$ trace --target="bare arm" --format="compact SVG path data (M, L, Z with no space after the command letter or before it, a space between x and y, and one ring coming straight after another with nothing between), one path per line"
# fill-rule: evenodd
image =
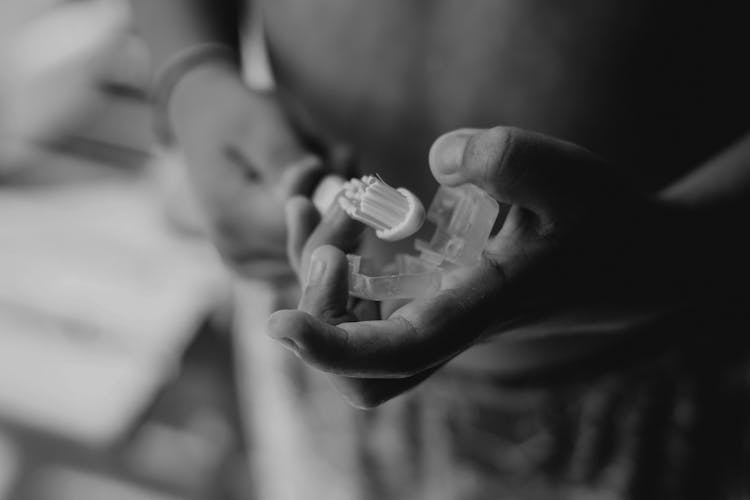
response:
M242 10L249 2L237 0L133 0L137 24L151 50L156 83L153 90L157 122L160 131L168 131L161 139L173 140L184 157L189 178L202 207L211 237L228 264L245 276L270 278L291 273L286 259L284 201L294 194L308 194L322 173L323 165L297 134L273 92L255 92L247 87L240 73L238 62L228 49L212 47L216 43L237 48L241 22L247 19ZM200 57L190 59L191 53Z

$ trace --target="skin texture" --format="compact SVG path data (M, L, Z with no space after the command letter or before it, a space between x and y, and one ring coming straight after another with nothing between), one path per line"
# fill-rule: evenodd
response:
M226 262L241 275L270 279L283 279L289 272L285 249L284 203L291 195L311 194L324 172L321 160L307 150L289 125L278 104L272 96L251 92L245 87L235 67L227 63L218 62L198 68L182 79L173 96L170 109L174 130L187 161L189 172L205 211L214 241Z
M741 24L746 8L728 4L709 9L673 2L586 0L564 5L548 0L472 0L469 5L463 0L353 2L345 0L274 0L262 2L266 33L277 80L294 120L310 132L354 144L364 172L378 171L393 183L417 189L420 196L428 199L434 184L425 165L430 144L442 133L464 127L514 126L551 135L586 147L627 171L628 178L648 190L665 185L735 140L746 131L750 102L746 90L750 81L740 62L750 39Z
M357 406L372 407L410 388L463 350L502 331L503 322L538 314L551 304L573 303L588 308L591 294L621 307L636 299L665 309L682 303L708 278L683 273L698 250L687 229L712 218L649 198L657 189L666 186L744 134L749 108L747 72L738 63L748 42L740 11L694 9L684 4L587 0L563 7L552 1L465 0L355 2L340 0L269 0L261 3L269 51L279 89L262 95L244 89L235 67L207 63L187 74L175 90L169 108L177 137L185 152L197 191L208 212L215 241L227 261L243 275L264 277L283 273L285 244L305 290L299 311L273 315L269 332L315 367L335 374L337 386ZM405 186L427 201L438 183L473 182L513 207L499 237L491 245L482 267L453 276L435 303L348 305L343 289L343 253L363 244L362 253L381 252L334 214L320 223L307 199L293 198L284 220L283 207L287 198L308 194L321 169L335 167L331 146L344 143L353 149L361 173L380 173L392 184ZM310 289L307 263L317 248L327 274ZM492 365L507 348L493 341L480 349ZM318 167L298 161L310 154L312 142L323 146ZM453 129L462 130L434 144L430 172L426 158L435 138Z
M748 210L750 139L725 149L748 129L747 9L741 2L701 3L639 0L258 0L278 89L262 93L248 91L235 66L209 61L185 74L169 102L171 120L220 252L240 276L267 279L290 278L286 254L303 291L298 309L275 313L267 331L308 365L324 372L349 402L363 408L375 407L430 378L420 389L375 413L343 412L357 423L356 443L370 498L417 498L411 482L398 494L401 478L426 484L424 498L569 497L592 496L581 483L600 484L603 498L711 498L746 475L747 349L744 344L748 247L742 241ZM355 152L358 175L375 172L429 200L438 183L474 182L514 209L480 266L454 274L434 300L381 303L348 300L343 252L385 255L363 228L334 210L321 218L307 198L316 175L349 161L340 144ZM263 406L262 391L284 381L301 396L292 415L310 434L315 464L343 460L342 471L352 466L345 426L303 365L283 360L280 371L248 379L253 406ZM183 30L155 56L207 41L231 43L239 1L142 0ZM646 330L630 323L616 332L625 339L646 339L634 349L617 349L616 363L595 345L612 332L607 323L595 322L584 331L555 323L541 334L535 324L561 308L586 316L603 303L619 311L635 306L661 319ZM549 352L563 356L566 368L540 380L529 375L550 368ZM267 479L294 482L294 464L281 463ZM501 377L518 362L544 354L512 380ZM306 445L295 442L294 457L307 462ZM279 421L253 421L263 435ZM165 39L170 23L159 23L154 40ZM342 478L321 473L316 479L331 486ZM312 152L320 159L318 166L302 160Z
M502 334L504 324L530 312L537 313L552 305L566 302L594 304L609 300L620 304L639 303L658 308L678 307L695 295L707 292L705 277L694 274L686 281L683 272L688 262L699 257L686 244L691 216L636 193L609 171L607 163L583 148L543 135L513 128L498 127L488 130L466 129L446 134L436 141L430 155L432 173L441 184L453 186L471 182L511 208L500 231L489 242L482 262L474 267L457 269L445 276L441 291L433 298L396 303L355 300L348 298L345 253L356 248L363 226L349 219L336 204L319 222L308 199L296 198L286 206L290 223L290 258L297 268L304 291L297 310L276 312L268 321L269 335L280 340L306 362L333 375L334 383L355 406L370 408L414 386L446 362L478 342L486 342ZM612 267L612 259L625 254L630 257ZM638 285L644 275L649 277L648 289ZM674 250L687 247L680 259Z
M283 268L283 203L288 196L309 192L311 172L286 172L288 166L309 154L311 142L324 147L312 149L327 169L350 163L337 146L353 151L361 173L380 173L392 184L405 186L426 201L432 197L436 185L425 164L430 145L443 132L464 127L516 126L571 141L599 154L645 193L665 185L735 140L745 131L750 107L747 72L736 61L742 60L748 30L738 28L744 18L740 8L694 9L682 4L586 0L567 7L548 0L473 0L470 8L461 0L354 2L339 0L259 1L278 91L259 94L243 89L238 69L208 62L188 73L174 90L170 103L171 121L188 162L196 191L206 207L216 243L229 264L246 276L266 276L270 260ZM197 41L232 30L215 27ZM206 23L209 11L200 12L192 24ZM375 253L389 251L370 239ZM287 187L278 188L281 175L287 175ZM244 175L248 168L266 175ZM305 187L290 191L289 185Z

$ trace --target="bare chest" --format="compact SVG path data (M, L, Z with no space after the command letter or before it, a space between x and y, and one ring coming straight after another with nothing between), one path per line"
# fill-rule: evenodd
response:
M742 47L748 44L732 16L721 17L667 2L608 0L581 0L563 3L551 0L274 0L264 2L264 20L274 71L291 108L313 133L322 133L350 142L376 163L402 163L425 154L431 140L443 131L462 126L510 125L534 129L578 142L616 161L628 165L642 157L655 158L651 164L631 167L661 180L689 163L695 163L739 134L746 126L749 107L743 88L748 84L738 63Z

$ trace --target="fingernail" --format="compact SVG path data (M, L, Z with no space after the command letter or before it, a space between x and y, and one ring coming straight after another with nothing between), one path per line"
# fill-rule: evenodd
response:
M324 261L320 259L312 258L309 269L307 283L310 284L318 283L322 280L325 270L326 265Z
M450 175L456 173L460 168L463 158L465 148L472 133L467 131L456 131L444 135L438 138L430 150L429 159L430 164L437 173L444 175Z
M295 353L299 353L300 351L300 346L292 339L287 337L283 337L278 339L278 343L279 341L283 346L292 351Z

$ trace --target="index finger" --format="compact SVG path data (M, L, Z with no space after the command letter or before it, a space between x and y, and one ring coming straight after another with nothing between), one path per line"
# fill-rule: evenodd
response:
M434 298L412 301L384 320L343 323L334 326L301 311L280 311L271 316L268 327L270 336L290 342L300 357L308 363L324 371L350 377L395 378L409 377L434 367L458 354L474 343L495 321L513 313L512 307L503 308L504 276L490 261L484 261L475 267L463 270L456 286L440 291Z
M304 245L299 259L300 265L300 277L303 283L307 275L311 255L317 248L327 245L331 245L340 249L345 253L353 252L360 244L366 226L359 222L350 218L337 202L333 202L318 225L310 235Z

